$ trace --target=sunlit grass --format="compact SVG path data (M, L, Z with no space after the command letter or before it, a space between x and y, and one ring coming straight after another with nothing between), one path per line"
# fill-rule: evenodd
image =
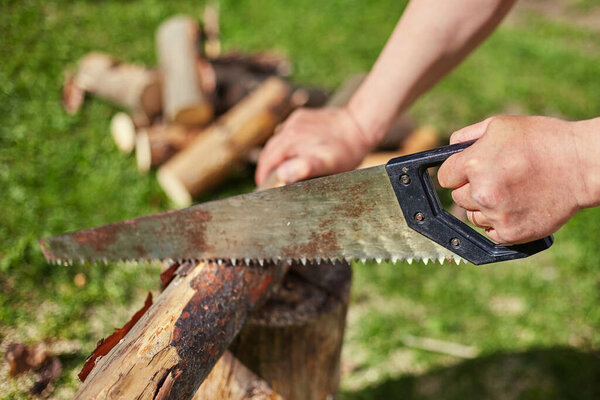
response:
M135 62L155 63L154 30L163 19L178 12L200 17L204 4L197 2L143 2L0 2L0 53L0 236L0 342L16 338L31 343L47 337L81 340L83 351L67 363L56 392L66 398L77 385L74 374L98 339L126 321L131 312L141 304L145 291L158 289L158 266L113 264L60 267L46 265L37 246L37 238L168 209L169 204L152 175L139 176L133 158L118 154L108 133L109 119L118 109L102 100L89 99L79 114L69 117L60 106L60 90L64 68L90 50L106 51ZM599 263L600 210L590 210L577 217L558 233L553 249L529 260L484 267L411 264L354 265L354 284L344 356L342 399L383 398L403 393L408 398L466 398L501 392L513 382L522 382L513 393L538 398L552 397L594 398L593 374L599 367L592 354L600 345ZM412 111L421 124L432 124L445 133L497 113L551 114L574 120L600 115L600 32L530 14L504 26L442 83L416 104ZM403 10L403 3L390 0L367 2L357 0L320 2L260 0L247 2L221 1L223 47L247 50L279 49L294 61L294 80L333 89L351 74L369 69ZM429 337L477 347L482 357L467 362L451 357L405 347L405 335ZM240 170L228 185L203 200L252 190L252 171ZM13 385L1 386L0 398L25 398L27 394ZM76 273L86 274L86 286L77 287L73 280ZM578 2L587 10L595 10L595 1ZM572 390L585 386L577 397ZM499 390L491 391L495 379Z

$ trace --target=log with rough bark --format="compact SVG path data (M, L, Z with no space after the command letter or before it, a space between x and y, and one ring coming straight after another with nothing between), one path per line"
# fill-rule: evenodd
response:
M235 59L219 59L211 60L211 64L215 78L216 85L214 98L215 110L215 114L219 115L227 111L244 98L268 78L276 74L272 72L261 72L253 70L241 60ZM295 88L304 90L308 95L307 102L302 106L309 107L321 107L325 105L329 97L329 93L323 89L310 87L296 86Z
M84 93L88 92L99 96L126 108L142 122L152 120L161 110L161 87L159 74L140 65L120 62L106 54L93 52L86 55L80 59L76 72L67 75L65 85L63 89L63 100L66 110L72 113L76 112L82 102Z
M265 142L272 134L275 127L289 112L293 108L294 96L289 84L279 78L272 77L267 80L249 96L220 118L204 132L193 140L184 150L178 153L159 169L157 175L160 184L172 201L179 206L190 205L193 197L217 185L228 175L235 162L240 159L252 148Z
M77 392L75 399L106 398L129 398L144 399L165 398L189 399L193 397L202 381L207 376L243 325L250 311L262 304L281 280L287 268L285 264L270 264L263 267L208 263L185 263L178 267L172 280L156 301L118 343L103 357L97 359L93 368Z
M162 83L163 103L163 112L167 120L183 124L203 126L213 118L213 107L209 100L202 90L202 84L199 80L198 67L198 61L200 57L198 53L199 28L197 23L192 18L184 16L175 16L162 23L156 32L156 42L159 65L163 75Z
M266 51L251 54L247 54L236 51L231 51L212 61L214 62L231 64L230 63L241 65L246 69L252 72L274 75L285 77L290 75L292 71L292 66L290 61L285 55L276 52Z
M300 266L295 264L285 277L279 291L270 298L265 305L253 313L230 348L235 357L252 371L269 383L274 390L287 400L305 399L310 400L333 398L337 391L340 375L340 359L351 280L351 268L346 262L337 262L332 264Z

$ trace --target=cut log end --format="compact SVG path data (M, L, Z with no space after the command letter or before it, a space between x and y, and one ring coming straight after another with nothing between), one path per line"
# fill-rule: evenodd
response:
M110 128L111 134L118 149L123 153L128 154L132 152L136 144L136 131L134 123L131 117L124 113L121 112L114 115L110 123Z
M202 104L202 105L187 107L181 109L174 115L173 120L174 122L189 126L203 126L210 122L213 116L213 110L211 106L207 104Z
M161 84L160 80L157 78L150 82L144 89L141 95L140 100L140 105L145 114L149 116L156 116L162 112L162 91Z
M181 207L186 207L192 204L192 196L182 181L180 181L172 171L165 167L158 169L157 175L157 179L160 185L167 195L176 206Z
M145 173L149 171L151 167L151 153L150 140L147 132L144 128L138 132L135 142L136 159L138 171Z

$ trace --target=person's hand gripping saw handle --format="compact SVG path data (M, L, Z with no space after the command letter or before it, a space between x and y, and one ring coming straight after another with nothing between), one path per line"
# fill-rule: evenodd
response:
M573 122L547 117L525 117L499 116L490 118L455 132L451 137L451 144L476 139L475 143L463 151L448 158L438 171L438 180L443 187L453 189L452 196L456 204L466 209L468 218L474 225L484 228L491 239L501 244L515 244L527 242L547 236L555 232L580 209L600 205L600 119Z

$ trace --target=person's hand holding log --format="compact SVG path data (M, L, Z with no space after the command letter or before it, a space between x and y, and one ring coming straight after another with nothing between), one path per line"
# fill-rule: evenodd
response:
M270 173L274 172L280 180L287 184L315 176L335 173L349 170L357 166L365 156L375 145L361 130L347 108L323 108L321 109L300 109L287 119L282 128L280 133L270 140L261 154L256 174L256 181L258 185L262 184Z

